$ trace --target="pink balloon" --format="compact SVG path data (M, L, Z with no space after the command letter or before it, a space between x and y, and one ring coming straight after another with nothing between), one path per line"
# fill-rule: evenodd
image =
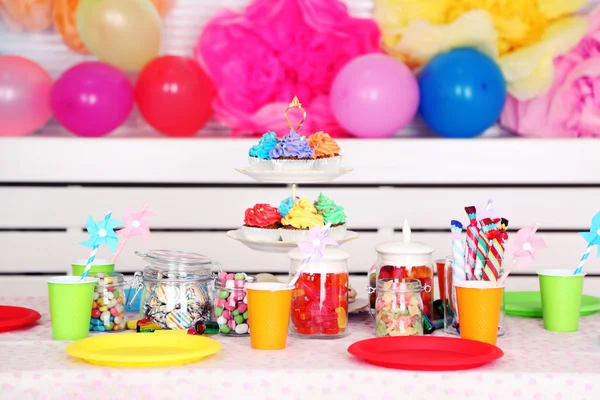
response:
M51 100L55 118L68 130L80 136L87 137L99 137L107 134L121 125L127 118L132 110L134 102L133 87L125 74L116 68L102 62L84 62L69 69L57 80L52 91Z
M42 127L52 116L50 101L50 94L52 86L52 80L49 74L40 66L34 62L18 56L4 55L0 57L0 136L21 136L26 135Z
M406 65L392 57L381 54L369 54L357 58L346 64L334 79L330 96L333 113L342 127L354 136L364 138L382 138L391 136L404 127L413 119L417 111L419 102L419 92L417 80L412 72Z

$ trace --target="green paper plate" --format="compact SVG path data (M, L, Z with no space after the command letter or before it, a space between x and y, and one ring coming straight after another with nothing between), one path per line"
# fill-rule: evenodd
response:
M540 292L505 292L505 311L507 315L523 317L542 318L542 313L541 296ZM581 316L585 316L600 311L600 298L586 295L582 295Z

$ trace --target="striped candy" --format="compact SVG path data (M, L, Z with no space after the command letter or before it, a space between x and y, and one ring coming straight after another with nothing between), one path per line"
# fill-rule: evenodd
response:
M470 221L470 223L466 230L465 272L468 280L475 280L474 273L476 263L477 243L478 230L477 226L476 213L475 207L471 206L465 208Z
M477 247L475 269L474 275L477 280L482 280L484 273L484 269L487 263L487 259L489 252L489 240L488 235L495 225L491 219L486 218L481 221L481 229L478 230L478 234ZM486 276L493 275L490 271Z

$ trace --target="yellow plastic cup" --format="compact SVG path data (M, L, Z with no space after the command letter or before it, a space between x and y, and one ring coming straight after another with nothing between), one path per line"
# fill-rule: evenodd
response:
M498 333L504 286L496 286L496 282L482 281L463 281L461 282L455 282L458 306L458 313L460 317L459 326L461 338L479 341L491 344L496 346Z
M92 307L94 288L98 282L97 278L86 277L83 281L80 276L60 276L51 278L47 281L48 285L49 300L53 339L56 340L78 340L88 337L90 322L90 311Z
M286 283L263 282L261 283L251 283L246 286L248 297L248 306L250 321L250 340L252 348L262 350L277 350L284 349L286 346L290 316L292 295L293 288L288 288Z
M93 276L97 273L102 273L109 274L114 272L115 268L114 263L110 263L108 260L100 259L96 259L92 264L89 272L89 276ZM81 276L85 269L88 260L79 260L71 263L72 269L72 275L77 276Z

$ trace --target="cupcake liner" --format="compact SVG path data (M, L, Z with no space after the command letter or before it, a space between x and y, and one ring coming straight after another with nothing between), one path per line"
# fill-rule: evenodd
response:
M245 237L250 240L271 241L280 241L281 239L279 229L270 229L264 228L252 227L242 226L242 232Z
M254 170L272 170L273 168L271 161L271 160L262 159L257 157L248 157L248 160L250 168Z
M282 159L284 160L277 159L279 160L270 160L272 164L274 170L282 170L309 171L313 170L315 160L311 159L293 160Z
M346 224L345 224L338 226L329 228L329 233L331 237L338 241L344 239L347 231Z
M315 159L314 166L314 170L318 170L322 171L327 170L338 170L341 164L342 156L331 157L325 158Z
M290 229L280 228L279 230L281 235L282 241L287 242L304 242L308 240L308 235L309 229L303 230Z

